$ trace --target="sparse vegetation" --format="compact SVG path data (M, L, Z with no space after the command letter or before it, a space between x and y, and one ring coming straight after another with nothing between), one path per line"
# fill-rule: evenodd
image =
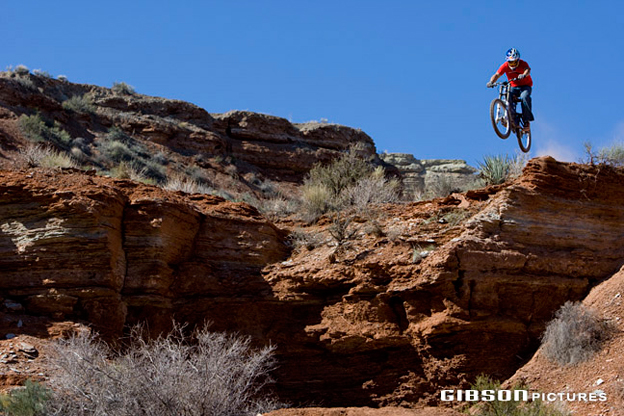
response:
M72 138L66 131L62 129L60 123L56 122L52 125L48 124L38 113L33 115L23 115L19 117L18 124L21 131L29 140L37 143L48 142L52 143L57 146L63 148L67 148L71 144Z
M24 387L15 389L9 393L0 395L0 411L3 415L12 416L41 416L45 415L48 401L50 399L51 393L49 389L39 383L30 380L26 380Z
M426 188L423 191L421 196L414 199L422 199L428 199L440 197L445 197L455 192L460 192L460 187L447 175L439 174L434 176L432 175L433 179L428 181Z
M569 412L555 408L553 404L547 404L540 400L523 401L511 400L508 401L498 400L497 392L501 389L501 383L486 376L479 376L475 382L471 387L472 390L477 390L482 392L486 390L493 391L495 400L489 401L484 401L474 405L469 414L475 416L566 416L570 414ZM510 390L529 390L529 387L520 383L516 383Z
M18 75L23 76L30 74L30 72L29 68L24 65L21 64L14 68L15 69L9 68L10 73L11 72L13 72Z
M173 175L169 177L166 183L163 187L165 189L175 191L180 191L191 194L196 193L211 194L215 191L212 188L190 177L180 173Z
M63 102L62 105L64 109L80 113L90 114L95 112L96 108L94 104L92 95L88 94L82 95L76 95Z
M33 74L40 77L47 78L52 78L52 75L48 72L44 70L40 69L35 69L34 71L33 69Z
M354 238L355 234L359 231L357 227L352 226L352 217L348 216L342 216L340 212L336 212L331 225L328 229L329 233L336 241L339 247L345 245L348 241Z
M349 207L355 207L360 210L372 203L395 202L398 198L400 190L398 181L385 178L385 173L382 167L375 168L373 164L360 155L361 149L355 147L326 165L316 165L309 173L304 182L302 191L303 211L310 222L326 212L339 211Z
M18 65L17 67L8 66L5 71L0 74L4 77L9 78L20 84L24 88L32 90L36 90L35 84L30 76L30 70L26 66L22 65Z
M320 184L306 183L303 188L302 191L303 211L304 215L308 221L312 221L324 213L330 210L332 206L330 202L332 198L331 192L327 188Z
M274 367L273 348L252 349L250 338L211 332L205 327L186 337L182 327L176 326L171 333L153 340L145 340L141 330L136 328L132 333L131 344L121 352L115 352L93 335L83 333L58 342L54 346L50 361L51 377L49 383L53 393L50 403L51 413L67 415L206 415L225 416L254 415L276 409L277 404L265 395L264 387L272 381L269 374Z
M435 250L436 246L433 244L427 244L424 246L417 244L412 247L412 263L417 264L426 258L431 252Z
M396 179L389 179L385 177L385 171L382 166L378 166L368 175L357 180L354 185L346 188L341 196L345 206L353 206L359 211L363 211L371 204L389 202L396 202L399 200L400 188L400 182Z
M517 165L519 162L519 157L511 157L505 154L506 155L485 156L482 162L478 162L479 175L487 185L497 185L505 183L508 180L518 175L518 170Z
M586 159L582 162L594 165L599 164L603 164L616 167L624 167L624 142L618 142L608 147L604 147L596 152L593 149L591 143L587 142L583 145L585 146Z
M295 213L299 211L300 205L297 200L289 198L285 196L277 196L261 200L257 202L257 209L271 219L282 218Z
M111 89L114 93L122 95L132 95L136 93L135 89L131 86L127 84L124 82L114 82Z
M562 366L574 365L589 359L602 347L603 343L609 336L611 332L610 326L593 311L579 302L574 303L568 301L557 311L553 320L548 324L542 339L542 349L546 358Z
M57 151L43 145L30 145L21 151L21 153L24 157L29 167L56 168L79 168L78 164L72 157L65 153Z
M109 130L108 134L96 144L100 153L97 161L102 165L110 167L111 175L115 176L119 172L115 172L116 169L130 174L130 180L132 175L128 168L137 173L139 178L144 178L143 182L163 184L166 180L166 168L162 165L158 163L158 159L152 157L149 151L145 145L135 140L119 128L115 126ZM119 166L123 163L126 166Z
M152 185L156 185L156 181L148 175L146 168L133 162L123 161L117 165L110 169L109 173L111 177L122 179L128 179L133 181Z
M308 250L312 250L320 246L326 242L326 239L322 233L316 232L312 232L301 229L297 229L289 234L288 240L294 249L299 249L303 247Z

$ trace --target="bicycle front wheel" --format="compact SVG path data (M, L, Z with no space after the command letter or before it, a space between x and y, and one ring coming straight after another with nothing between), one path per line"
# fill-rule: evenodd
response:
M529 128L529 130L525 132L522 128L518 128L516 135L517 135L518 143L520 148L524 153L528 153L531 147L532 142L531 137L531 132Z
M507 107L506 103L500 99L497 98L492 101L490 108L490 115L493 127L497 135L502 139L508 138L511 132L511 123L510 114Z

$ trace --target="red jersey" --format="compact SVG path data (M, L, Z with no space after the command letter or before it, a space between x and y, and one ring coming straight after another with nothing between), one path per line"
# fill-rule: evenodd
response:
M501 75L506 74L508 79L514 79L519 75L525 72L526 69L530 69L529 65L524 60L519 60L519 64L515 69L511 69L507 61L499 67L497 74ZM513 81L510 83L512 87L521 86L532 86L533 84L530 74L521 80Z

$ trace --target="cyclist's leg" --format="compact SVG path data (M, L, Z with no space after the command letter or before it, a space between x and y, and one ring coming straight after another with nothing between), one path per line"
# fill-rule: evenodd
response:
M510 90L510 100L511 98L510 108L514 117L519 116L517 112L517 103L520 101L521 87L511 87ZM515 121L516 125L518 123L518 119L516 117Z
M532 87L528 86L524 86L522 87L517 87L520 89L519 96L522 108L523 117L525 122L535 120L532 111L532 99L531 97Z

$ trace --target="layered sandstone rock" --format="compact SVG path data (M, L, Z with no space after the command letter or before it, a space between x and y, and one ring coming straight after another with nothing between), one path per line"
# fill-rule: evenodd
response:
M209 158L227 158L235 161L239 173L253 173L272 180L298 183L315 164L329 161L354 145L358 145L362 155L380 164L372 139L361 130L333 124L315 123L294 124L283 118L246 111L233 111L223 114L210 114L205 110L191 103L137 94L118 94L106 88L91 85L75 84L30 74L21 76L4 73L0 78L0 144L0 155L5 156L5 160L0 159L0 167L9 165L8 160L20 158L15 146L27 144L17 126L17 119L22 115L40 114L49 121L55 121L74 139L79 137L89 146L106 137L112 127L120 129L135 140L145 143L153 153L165 152L170 161L216 168L204 162ZM77 98L88 97L94 109L89 113L64 108L63 103L72 97Z
M473 188L478 180L477 174L477 169L470 166L464 160L442 159L416 159L414 155L403 153L383 153L379 155L384 162L397 168L401 175L404 186L407 193L416 196L424 194L428 190L439 188L445 188L451 191L456 191Z
M532 160L521 179L510 185L423 203L384 207L377 217L383 233L367 231L364 222L350 224L352 237L337 246L323 225L307 230L324 236L324 242L309 250L302 247L289 255L285 234L247 205L230 203L216 197L166 192L154 187L73 172L25 171L0 174L0 297L2 301L2 334L41 334L46 322L85 321L110 338L120 336L124 325L146 320L153 335L169 328L172 317L195 325L212 320L215 329L252 335L257 343L276 344L280 365L275 375L280 396L295 403L315 401L328 405L411 405L436 403L441 387L464 386L482 372L503 380L531 357L545 324L562 302L582 299L592 286L614 273L623 260L624 210L618 191L624 182L624 173L612 169L564 164L547 158Z
M465 386L481 372L502 380L533 355L545 324L564 301L582 299L593 285L610 276L621 264L624 252L619 242L624 231L624 211L616 188L623 184L624 174L620 171L557 163L553 158L533 160L525 170L522 180L499 191L486 202L471 202L470 218L461 228L453 227L432 234L423 232L425 224L416 208L404 208L394 221L408 225L404 245L376 239L356 244L336 262L328 261L329 256L318 251L294 258L291 263L273 270L271 279L281 298L304 305L318 304L318 318L311 317L304 329L309 344L318 339L321 345L298 355L297 368L312 379L299 382L299 388L323 397L331 403L337 403L349 396L354 403L369 399L378 404L435 402L443 386ZM414 264L415 251L421 252L427 244L436 245L419 264ZM330 362L334 371L329 375L323 375L323 362ZM313 384L313 380L324 380L324 386Z
M287 253L283 233L259 215L257 211L248 205L229 203L220 198L202 195L190 197L124 181L85 175L77 172L53 173L31 171L0 174L0 296L24 307L17 313L36 314L60 320L75 319L89 321L98 332L110 337L119 335L126 324L148 317L156 334L169 326L174 313L173 304L188 292L194 298L236 297L236 282L260 280L260 270L264 265L284 258ZM19 328L3 328L5 332L20 333Z

